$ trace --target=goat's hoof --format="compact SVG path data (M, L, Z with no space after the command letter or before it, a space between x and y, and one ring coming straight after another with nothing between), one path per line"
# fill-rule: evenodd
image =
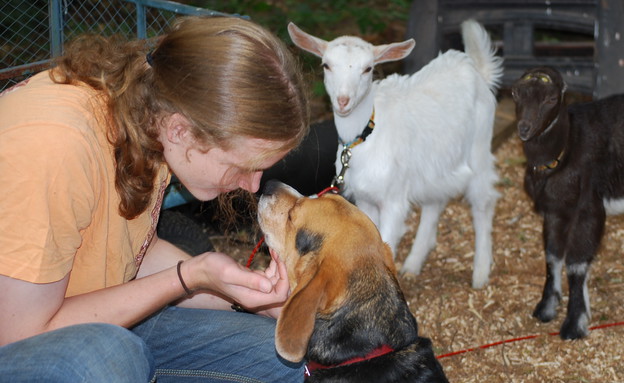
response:
M589 332L588 327L588 317L586 314L582 314L577 320L571 319L568 317L565 319L560 331L560 337L565 340L570 340L579 339L587 336Z
M472 281L472 287L475 289L481 289L485 287L488 283L489 281L489 268L484 271L477 272L476 270L473 274Z
M475 289L482 289L487 286L488 282L488 281L487 277L485 280L481 280L479 281L473 280L472 284L472 288Z
M409 267L404 266L400 269L399 274L400 276L410 278L414 278L418 275L420 274L420 270Z
M423 263L425 262L417 262L419 261L414 262L414 261L409 255L405 260L399 272L400 275L404 276L411 275L415 276L420 274L422 269Z
M399 272L399 276L406 279L416 279L418 275L417 273L411 272L406 270L402 268Z
M537 305L532 315L536 318L542 322L546 323L552 321L556 316L557 312L557 308L559 304L559 299L553 297L549 299L542 299Z

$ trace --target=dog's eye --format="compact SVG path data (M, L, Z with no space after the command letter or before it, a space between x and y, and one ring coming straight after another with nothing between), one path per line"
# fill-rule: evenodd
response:
M372 67L370 66L364 69L366 70L363 71L363 75L364 74L368 73L372 71Z
M322 65L323 69L328 70L330 70L330 66L328 64L324 63L322 63Z
M301 256L318 250L321 248L324 239L323 235L316 233L306 229L301 229L296 233L295 244L296 248Z

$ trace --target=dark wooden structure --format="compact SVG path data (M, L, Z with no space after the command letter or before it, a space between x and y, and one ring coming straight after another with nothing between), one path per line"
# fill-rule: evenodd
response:
M416 41L416 48L405 61L405 73L413 73L431 60L440 52L452 47L461 48L459 26L465 19L474 18L483 24L491 33L499 46L500 53L505 59L503 86L508 87L528 68L541 65L550 65L556 68L563 74L569 89L601 98L616 93L624 93L624 0L414 0L411 7L406 37L413 37ZM545 32L567 37L550 41L541 40Z

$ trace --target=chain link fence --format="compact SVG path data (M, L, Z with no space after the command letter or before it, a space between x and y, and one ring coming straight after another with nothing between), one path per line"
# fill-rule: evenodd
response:
M153 0L6 0L0 3L0 92L38 72L49 67L51 58L62 54L63 43L82 33L89 32L105 35L120 34L130 38L148 38L164 33L177 15L225 15L219 12L193 7L170 1Z

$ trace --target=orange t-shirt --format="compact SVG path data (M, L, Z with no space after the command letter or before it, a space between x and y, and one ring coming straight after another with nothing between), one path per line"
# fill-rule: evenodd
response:
M61 85L52 83L47 70L0 94L0 274L14 278L35 283L56 282L71 272L66 296L71 296L127 282L136 276L139 265L154 234L165 188L169 180L169 171L164 164L159 171L151 204L147 210L135 219L127 220L118 214L119 199L114 183L115 176L113 150L106 136L107 127L102 112L105 108L97 92L85 86Z

